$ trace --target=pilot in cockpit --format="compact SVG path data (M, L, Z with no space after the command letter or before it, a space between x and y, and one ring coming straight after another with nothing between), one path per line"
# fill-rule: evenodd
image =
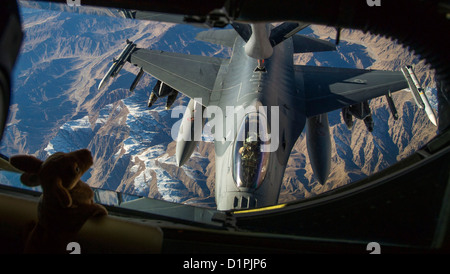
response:
M243 146L239 150L241 157L242 161L242 165L244 168L244 177L247 182L250 182L255 177L257 169L261 143L258 138L256 133L245 139Z

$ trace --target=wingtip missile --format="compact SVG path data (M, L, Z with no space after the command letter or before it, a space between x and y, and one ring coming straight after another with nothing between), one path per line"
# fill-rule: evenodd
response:
M100 82L98 88L98 90L102 89L102 88L108 81L110 79L113 72L115 68L115 66L117 62L115 61L113 61L113 64L105 75Z
M415 74L412 66L406 66L401 69L408 83L410 89L412 93L418 107L424 109L430 121L436 126L437 126L437 120L435 115L429 103L428 99Z
M411 66L405 66L401 68L401 70L404 76L407 81L409 88L410 89L416 104L419 108L424 108L424 105L421 99L419 94L418 87L420 87L419 83L418 83L414 73Z
M419 90L419 94L422 99L424 103L424 109L430 121L436 126L437 126L437 120L434 112L430 105L429 101L423 89L422 88Z
M117 59L113 58L113 63L108 71L103 78L99 84L98 89L100 90L108 81L111 77L115 77L120 71L130 55L136 47L136 45L132 42L127 39L127 44Z
M423 104L425 112L432 124L433 123L436 127L437 125L437 120L433 110L425 93L424 89L420 87L418 90L419 96Z
M101 90L107 81L108 78L109 80L110 75L105 75L104 77L100 82L98 86L98 90Z

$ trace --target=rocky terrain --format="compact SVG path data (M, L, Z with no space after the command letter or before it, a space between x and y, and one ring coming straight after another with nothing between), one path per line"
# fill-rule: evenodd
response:
M195 34L203 30L189 26L139 21L28 9L22 9L24 29L26 36L14 76L13 100L10 111L10 118L1 146L1 152L6 155L22 153L32 154L43 159L55 151L68 151L88 147L94 155L94 167L83 177L91 186L171 201L214 207L214 147L207 136L184 167L178 168L175 164L175 143L171 137L171 127L180 117L171 117L171 112L164 109L166 100L158 101L152 109L147 109L147 99L157 80L145 74L133 93L128 90L138 70L129 64L125 65L120 74L101 90L96 88L111 64L112 58L118 55L128 39L135 42L139 47L202 55L225 57L229 55L230 49L196 41ZM393 95L400 117L396 122L391 116L385 98L378 98L370 101L376 129L369 134L362 121L357 121L350 131L344 124L339 111L329 113L332 141L332 170L328 182L322 186L316 182L309 163L304 135L300 136L291 154L281 190L280 202L310 197L346 184L378 171L413 153L436 134L436 128L428 120L424 112L418 109L410 93L403 90ZM337 52L295 55L294 60L298 64L395 70L406 64L415 64L416 72L422 83L429 87L430 99L435 105L433 74L415 55L391 40L350 30L343 30ZM319 26L312 26L301 33L333 41L336 35L335 29ZM185 96L179 96L174 106L187 103ZM4 176L1 182L12 184Z

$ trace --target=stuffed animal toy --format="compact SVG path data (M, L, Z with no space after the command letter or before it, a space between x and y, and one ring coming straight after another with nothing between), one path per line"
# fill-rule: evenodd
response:
M80 180L81 176L92 166L93 160L90 151L86 149L82 149L68 153L58 152L50 156L44 161L29 155L18 155L10 157L10 163L15 167L24 172L21 176L22 183L30 187L41 185L43 193L38 204L38 220L31 231L25 244L25 253L67 253L66 249L68 243L75 240L78 232L89 217L107 215L107 210L101 205L94 203L93 198L94 194L91 188L84 182Z

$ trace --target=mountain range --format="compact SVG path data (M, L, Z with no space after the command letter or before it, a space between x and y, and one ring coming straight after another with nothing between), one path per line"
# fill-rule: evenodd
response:
M93 187L171 201L215 208L214 195L214 145L206 135L184 167L177 167L175 161L176 142L171 138L171 128L180 117L172 117L171 110L165 110L165 98L159 101L149 110L146 102L157 80L145 73L133 93L128 90L139 69L126 63L121 72L100 91L97 87L115 57L119 54L128 38L140 47L189 54L213 56L225 58L230 56L231 49L195 40L196 33L205 30L189 26L147 21L143 21L21 8L22 20L25 38L14 72L12 98L9 120L1 143L0 152L6 155L31 154L42 159L57 151L71 151L82 148L90 149L94 158L94 165L82 178ZM384 96L370 101L375 127L373 132L368 132L363 122L358 120L350 131L344 123L340 111L329 112L330 129L332 134L332 167L329 179L323 186L318 183L309 164L304 133L299 138L291 153L278 202L286 202L310 197L366 177L410 155L436 135L437 128L430 123L424 111L417 107L411 94L406 90L392 94L400 118L394 121ZM414 64L417 77L426 88L432 106L436 109L434 74L419 57L394 41L358 31L343 29L336 52L298 54L293 57L296 64L323 66L399 70L401 66ZM300 33L335 42L336 30L323 26L312 25ZM17 178L1 174L1 183L17 185ZM188 98L180 95L173 106L187 105Z

